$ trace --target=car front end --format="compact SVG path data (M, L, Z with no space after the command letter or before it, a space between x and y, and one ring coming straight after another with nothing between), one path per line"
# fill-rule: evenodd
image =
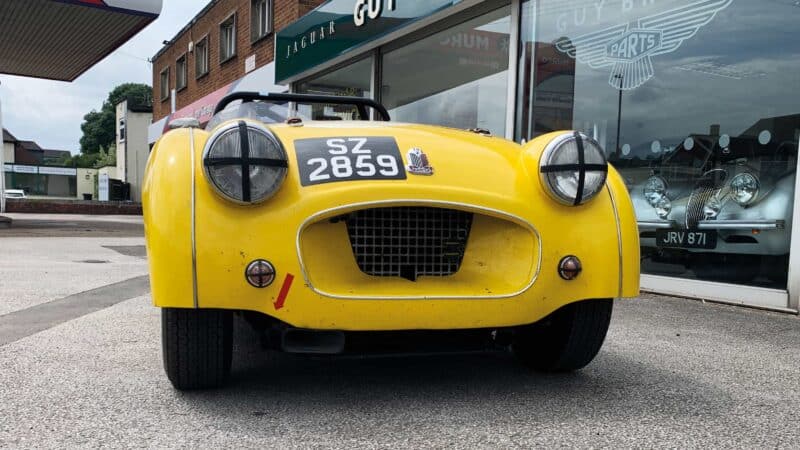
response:
M416 330L501 330L534 324L568 306L585 300L638 296L639 246L634 212L622 179L606 162L599 146L586 136L571 132L550 133L523 145L479 133L422 125L357 121L318 122L298 120L269 124L247 119L231 119L209 129L185 128L167 133L152 150L144 186L144 214L154 305L170 311L237 311L282 330L282 349L339 353L343 348L324 339L320 346L302 346L320 336L333 336L336 343L343 332L396 332ZM299 345L286 336L301 330L309 332ZM602 309L606 328L611 303Z

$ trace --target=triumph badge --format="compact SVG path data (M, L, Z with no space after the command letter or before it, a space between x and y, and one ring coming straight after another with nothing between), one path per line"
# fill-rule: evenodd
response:
M408 151L407 156L408 161L407 170L409 173L417 175L424 175L428 176L433 175L434 171L433 167L430 166L427 155L419 148L413 148Z

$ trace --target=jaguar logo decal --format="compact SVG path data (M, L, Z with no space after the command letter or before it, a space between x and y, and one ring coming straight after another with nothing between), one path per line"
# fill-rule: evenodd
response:
M734 0L702 0L661 13L638 19L635 23L622 24L580 36L574 39L562 39L555 44L559 51L596 69L612 66L609 82L613 87L624 90L632 90L649 81L654 75L652 57L673 52L679 48L684 41L691 38L704 26L713 20L716 14L728 7Z

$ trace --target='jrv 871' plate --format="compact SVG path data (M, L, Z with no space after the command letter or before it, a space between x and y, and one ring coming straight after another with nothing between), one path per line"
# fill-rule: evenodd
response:
M664 229L656 231L656 243L657 247L674 248L699 249L715 249L717 245L717 235L716 231L710 230L670 230Z
M406 179L406 174L397 143L393 137L334 137L326 138L301 139L294 142L302 186L342 181L385 179Z

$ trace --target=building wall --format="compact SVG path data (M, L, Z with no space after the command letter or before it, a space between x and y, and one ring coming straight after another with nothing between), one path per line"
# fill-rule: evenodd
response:
M117 168L113 166L105 166L98 169L97 170L97 175L104 174L109 175L107 176L111 179L121 179L118 175Z
M14 144L10 142L4 142L3 145L4 157L4 161L6 164L15 163L15 157Z
M126 167L127 163L126 158L126 141L121 140L119 125L120 120L126 120L127 105L127 101L123 101L116 106L115 134L116 138L116 173L119 177L118 179L125 181L126 179Z
M250 34L250 10L251 0L215 0L207 11L192 24L178 35L171 44L163 48L154 58L153 69L153 120L160 120L170 113L170 99L161 100L160 74L166 67L170 69L170 91L176 87L176 59L187 53L187 87L176 93L176 109L181 108L244 76L246 59L254 55L256 69L274 61L274 34L321 4L325 0L273 0L273 32L260 40L251 43ZM219 60L219 24L235 12L237 40L236 56L221 64ZM189 42L195 43L201 40L207 34L209 38L209 72L196 79L194 53L188 52Z
M152 114L128 111L126 120L127 136L125 145L127 165L125 181L131 184L131 200L135 202L141 202L141 194L143 178L146 165L149 154L149 146L147 140L147 130L152 120Z
M83 194L92 194L92 200L98 200L94 197L95 193L95 186L97 171L97 169L85 168L77 168L77 199L83 199Z

